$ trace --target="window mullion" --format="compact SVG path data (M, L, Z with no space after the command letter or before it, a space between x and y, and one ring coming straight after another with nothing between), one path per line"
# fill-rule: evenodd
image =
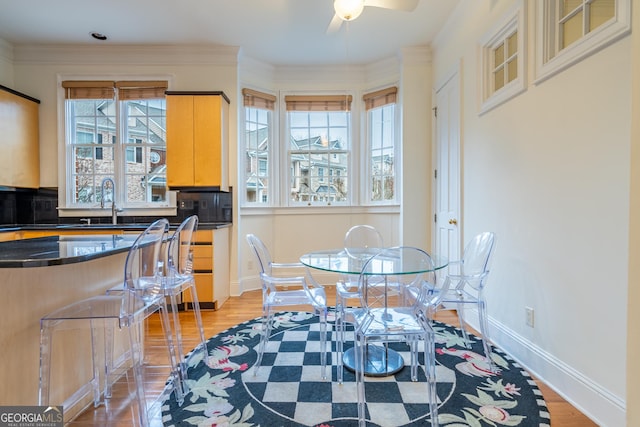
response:
M587 0L584 4L583 7L583 21L582 23L583 27L582 32L582 36L584 36L590 32L591 14L591 2Z
M114 180L116 187L114 193L115 201L118 206L123 207L126 202L126 197L122 196L126 193L126 183L125 172L126 156L124 146L124 142L128 138L126 122L127 121L126 112L126 108L123 109L124 101L120 101L117 97L116 104L116 139L113 147L114 165Z

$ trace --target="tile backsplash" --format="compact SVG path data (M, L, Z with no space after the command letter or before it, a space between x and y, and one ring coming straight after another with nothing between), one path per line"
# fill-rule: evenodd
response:
M5 189L0 186L0 224L44 224L77 223L79 218L59 218L57 210L58 202L58 196L57 189L40 189L36 190L20 189ZM179 223L190 215L197 214L201 223L220 222L232 222L232 188L227 192L185 192L181 191L177 193L177 216L168 218L171 223ZM119 217L119 223L137 223L151 221L152 217ZM110 217L91 218L93 223L110 222Z

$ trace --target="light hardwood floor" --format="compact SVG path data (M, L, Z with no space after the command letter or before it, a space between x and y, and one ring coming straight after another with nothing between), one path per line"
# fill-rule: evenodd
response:
M261 291L251 291L244 294L240 297L232 297L217 311L202 311L205 333L205 337L210 337L241 322L261 316ZM135 405L126 395L126 385L120 384L120 394L116 391L107 406L91 407L86 410L70 424L74 426L133 426L132 413L135 409ZM537 383L543 394L551 415L551 425L558 427L597 427L597 425L565 400L545 384L536 379ZM165 359L165 349L158 345L162 339L162 334L159 321L151 317L148 328L149 343L147 356L161 365ZM197 345L197 336L193 314L189 312L181 312L180 317L186 344L189 349ZM153 399L162 389L168 370L166 367L158 369L148 380L145 387L149 394L148 398ZM454 311L440 311L437 316L438 320L454 325L459 325ZM328 300L331 305L335 299L334 288L326 285ZM161 418L157 416L151 420L152 426L162 426ZM301 306L301 311L306 308Z

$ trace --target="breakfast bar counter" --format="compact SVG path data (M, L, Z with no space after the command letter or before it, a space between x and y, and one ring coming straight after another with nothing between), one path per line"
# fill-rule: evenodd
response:
M41 267L57 265L72 264L87 261L128 251L138 234L126 235L60 235L0 242L0 268L33 267Z
M43 316L75 301L102 294L108 289L123 281L126 256L137 235L109 235L56 236L0 242L0 272L2 276L0 283L0 309L3 314L3 326L0 331L0 358L3 362L0 366L0 401L4 405L38 405L40 320ZM63 366L54 367L52 381L60 398L70 390L91 376L90 351L86 349L87 358L80 359L69 357ZM73 343L74 336L70 336L67 345ZM70 415L65 411L65 419Z

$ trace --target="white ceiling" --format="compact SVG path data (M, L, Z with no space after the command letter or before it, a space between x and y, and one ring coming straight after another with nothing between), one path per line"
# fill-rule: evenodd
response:
M421 0L414 11L408 12L366 6L361 16L333 34L325 33L334 13L332 0L61 0L0 0L0 38L15 46L26 44L109 44L113 45L142 44L164 45L169 44L217 44L241 47L243 55L275 65L303 65L355 63L365 64L393 56L402 48L429 44L460 0ZM91 38L90 32L98 32L108 36L108 41L101 42Z

